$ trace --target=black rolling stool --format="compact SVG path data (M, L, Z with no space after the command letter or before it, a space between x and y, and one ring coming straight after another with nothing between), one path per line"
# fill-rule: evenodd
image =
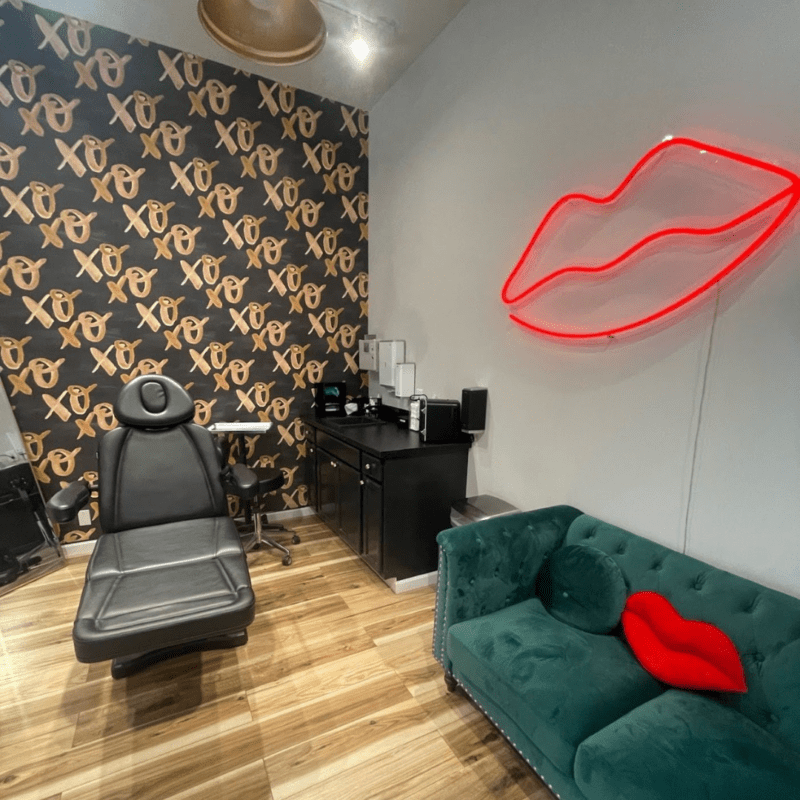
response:
M293 530L286 529L283 525L264 523L262 518L267 514L259 509L262 496L278 490L284 485L285 477L282 471L268 467L251 467L258 479L257 495L252 499L252 507L246 506L244 510L244 523L248 528L252 518L254 535L251 540L243 543L245 553L263 546L277 549L284 554L282 562L286 567L292 563L291 553L285 546L264 535L265 532L284 532L293 534L292 543L299 544L301 540ZM217 422L208 426L208 430L219 436L233 434L238 440L240 462L245 463L245 434L264 434L272 428L272 422ZM230 452L230 443L222 439L218 439L219 451L221 463L226 463Z
M288 566L292 563L292 557L288 548L266 535L265 532L279 532L292 533L292 544L299 544L301 540L295 531L287 529L283 525L266 523L262 522L267 513L261 511L259 507L262 496L278 490L284 485L285 479L283 472L273 468L253 467L252 471L258 476L258 493L253 502L253 510L255 539L253 545L247 549L258 549L264 546L277 549L284 554L282 561L283 565Z

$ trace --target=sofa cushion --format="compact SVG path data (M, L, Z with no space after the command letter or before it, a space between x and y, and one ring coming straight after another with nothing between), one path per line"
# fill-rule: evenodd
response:
M478 619L454 625L448 630L448 646L457 679L486 695L529 736L558 769L567 774L571 770L577 746L587 737L663 691L662 686L642 669L624 642L614 636L593 634L561 623L548 613L538 598L532 598Z
M537 579L537 594L548 611L559 621L592 633L608 633L618 624L627 599L627 588L621 569L611 557L602 551L589 545L571 545L557 550L544 562Z
M575 779L582 792L593 800L728 800L735 798L800 798L800 757L738 711L713 701L702 695L678 690L669 690L589 737L579 746L575 762Z

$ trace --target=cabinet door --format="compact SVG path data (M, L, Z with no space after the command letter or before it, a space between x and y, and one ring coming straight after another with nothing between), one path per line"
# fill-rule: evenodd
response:
M317 450L317 482L318 514L329 526L335 530L339 528L338 509L338 474L336 461L324 451Z
M342 537L353 549L357 553L361 553L361 492L360 475L357 470L344 463L339 461L336 467L339 483L339 532Z
M319 513L318 482L317 472L318 468L317 461L317 451L316 446L312 443L308 443L305 464L305 474L304 476L308 494L308 504L315 512Z
M382 485L366 477L362 482L362 525L363 559L380 575L382 571L382 510L383 504Z

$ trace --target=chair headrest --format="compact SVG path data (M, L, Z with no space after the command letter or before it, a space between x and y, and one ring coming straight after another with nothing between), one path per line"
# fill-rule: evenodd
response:
M134 427L155 428L166 428L191 420L195 412L194 404L190 396L182 386L172 379L161 375L142 375L133 379L122 388L113 407L118 422Z

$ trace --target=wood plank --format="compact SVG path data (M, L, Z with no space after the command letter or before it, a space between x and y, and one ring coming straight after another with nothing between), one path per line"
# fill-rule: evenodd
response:
M489 789L482 785L478 777L468 768L463 767L458 771L452 769L445 771L434 779L432 783L419 787L410 794L405 796L402 800L460 800L465 797L471 800L497 800L498 795L493 795Z
M220 725L223 719L229 718L228 725L233 726L251 722L247 695L243 692L216 702L203 701L195 686L188 680L183 686L171 688L166 692L157 687L142 701L141 694L137 703L115 703L85 711L78 716L72 746L76 748L89 743L108 739L119 734L132 731L142 727L158 725L164 736L169 734L175 726L202 728L207 725Z
M323 696L303 705L299 709L291 708L274 714L267 708L253 709L253 717L259 722L262 734L262 752L266 757L313 738L338 729L352 722L409 700L411 696L400 680L393 674L387 674Z
M7 614L5 608L0 615L0 635L4 636L9 644L17 637L21 635L44 632L56 632L60 629L66 629L70 635L77 608L66 604L54 604L52 593L49 601L31 605L13 614Z
M55 751L68 750L72 745L78 716L66 717L60 716L51 709L37 719L22 718L17 710L12 708L3 714L0 732L0 765L14 763L19 760L20 750L36 751L41 750Z
M370 587L366 591L373 599L373 607L368 605L364 608L358 608L358 603L351 602L351 598L343 598L361 624L365 626L381 624L392 620L399 614L409 614L417 611L428 610L432 621L435 601L434 595L427 588L420 590L416 590L396 595L389 590L392 597L387 597L387 602L381 605L375 605L376 591Z
M218 798L222 800L273 800L269 779L263 760L259 760L240 768L231 770L204 783L186 789L170 796L170 800L209 800L209 798ZM108 800L108 795L102 795L103 786L94 796L103 800ZM61 800L77 800L72 794L66 796ZM85 789L82 789L82 798L86 797Z
M400 748L413 739L432 733L435 729L424 710L413 700L408 700L377 712L332 732L311 738L265 759L276 798L298 795L312 796L316 786L333 775L361 765L381 754Z
M201 798L206 787L224 785L227 776L247 769L250 781L255 774L261 783L255 793L240 795L253 798L271 797L268 777L259 753L259 733L257 726L249 725L221 735L216 735L190 747L162 751L146 759L131 758L125 767L109 775L100 775L62 793L62 800L112 800L135 797L139 800L162 800L188 794ZM236 797L225 792L221 797ZM24 795L19 800L29 800ZM187 762L193 766L187 770Z
M155 772L171 774L173 768L166 763L162 755L166 752L174 754L173 761L182 762L181 750L188 750L190 760L195 762L197 748L210 747L215 743L231 753L231 763L237 767L261 757L258 742L258 732L251 723L251 714L245 699L235 703L226 700L203 705L197 713L172 717L158 725L138 726L119 735L104 736L81 746L75 746L62 750L26 750L19 754L16 765L11 769L0 767L0 787L13 798L40 797L48 792L72 789L120 774L120 785L128 785L130 780L139 785L135 773L139 766L145 774L152 763ZM198 760L192 769L202 771L203 764Z
M313 790L304 796L320 800L396 800L407 797L416 792L423 792L429 786L446 775L458 774L463 770L450 750L436 732L430 732L394 747L348 769L326 776L325 780L316 784ZM303 797L305 792L289 795L281 795L274 786L273 793L276 800L284 800L288 797Z
M265 718L289 709L298 711L307 704L322 697L328 696L345 689L362 684L381 676L393 676L394 672L383 661L376 649L373 648L325 663L316 663L307 669L295 672L250 692L248 698L252 711L257 718Z
M433 630L433 609L426 608L405 613L399 607L397 613L393 617L365 625L364 629L378 645L395 639L406 638L409 633L421 633L432 640Z
M432 629L424 629L410 632L403 636L389 639L380 643L378 649L384 661L402 677L412 695L416 696L443 686L443 671L441 666L434 658L432 652Z
M19 703L43 690L49 693L56 692L65 692L84 683L89 672L88 665L78 664L75 659L72 643L60 639L24 653L4 654L0 668L0 711L8 704ZM35 654L36 658L31 658L30 654Z

